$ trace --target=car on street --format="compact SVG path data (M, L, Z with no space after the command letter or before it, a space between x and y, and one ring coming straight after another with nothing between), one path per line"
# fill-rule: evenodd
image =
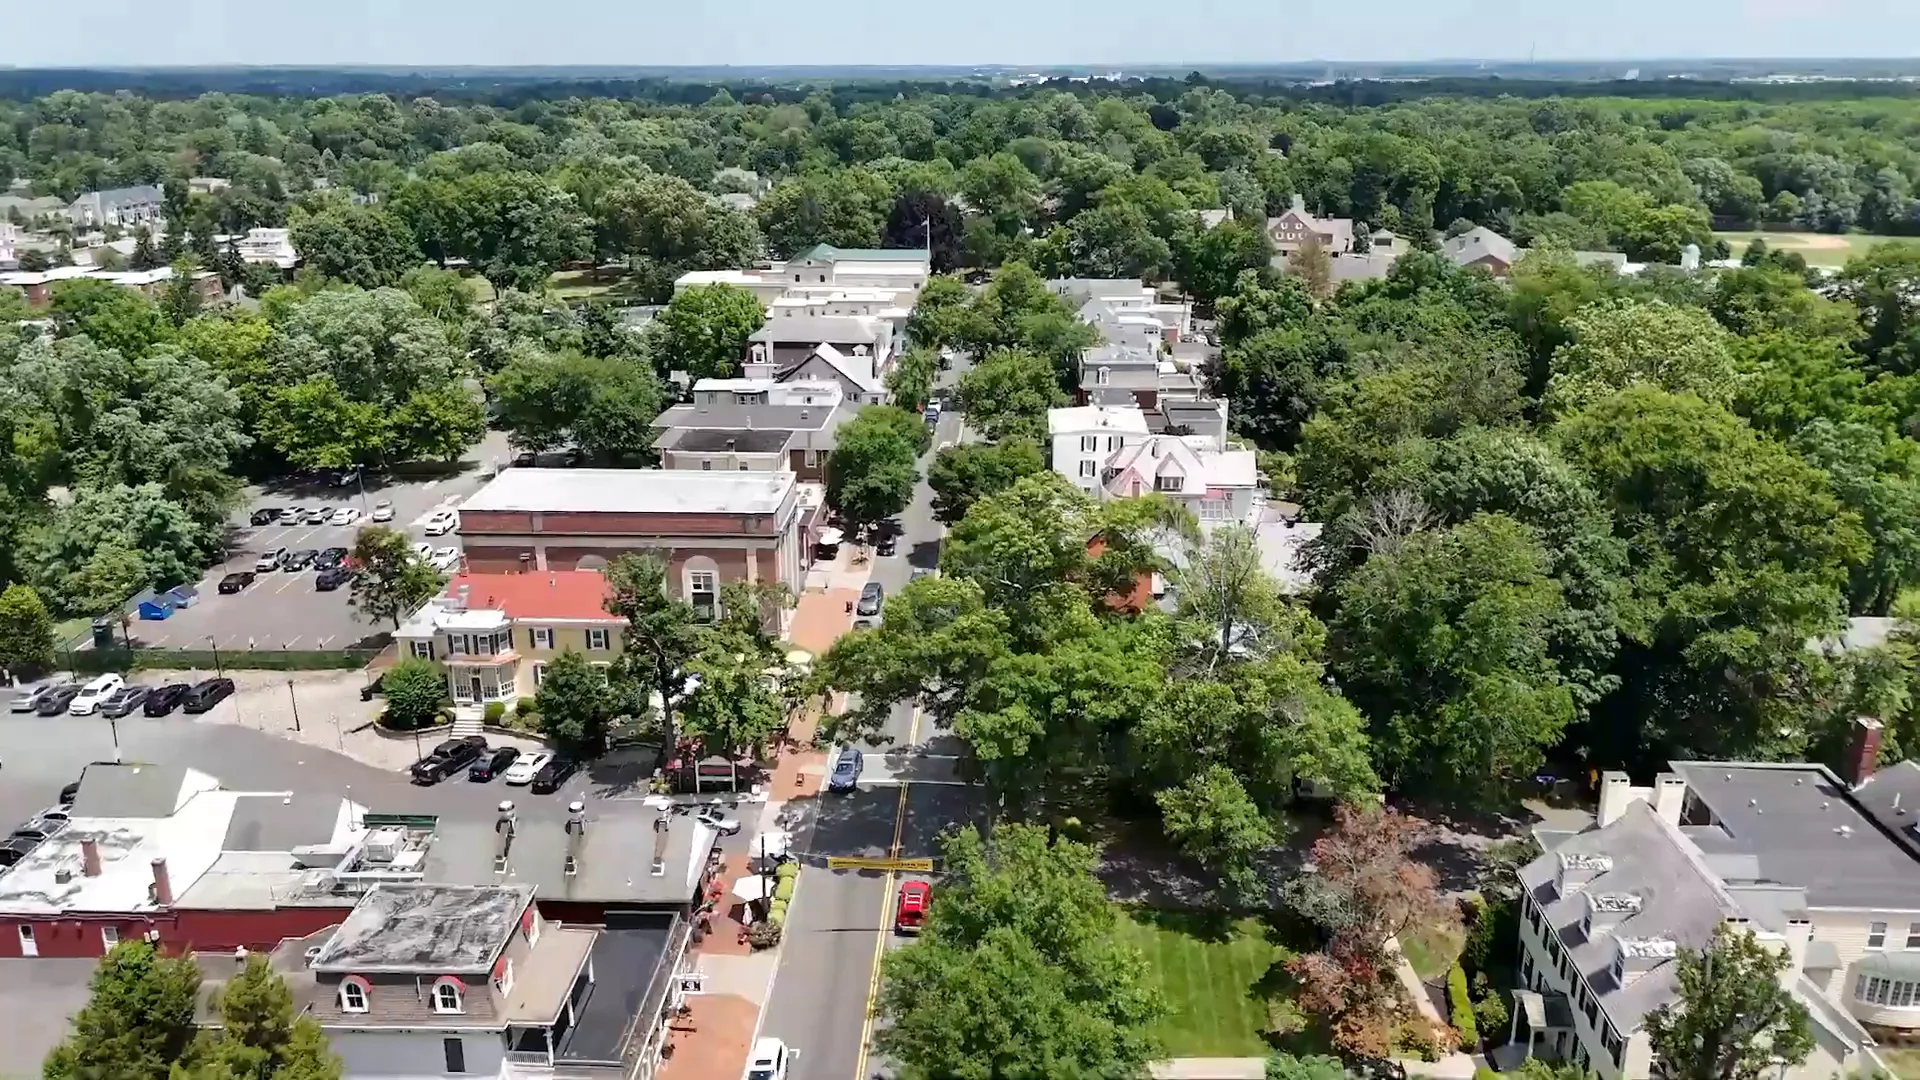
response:
M436 536L443 535L457 528L459 519L457 512L449 509L437 510L427 518L423 527L425 534L429 536Z
M271 572L281 568L288 554L288 550L284 548L273 548L262 553L257 559L254 565L255 572Z
M167 716L178 707L193 687L186 683L170 683L162 686L152 691L147 697L142 707L143 714L148 717L155 718Z
M576 468L585 464L587 460L587 454L583 449L576 447L564 451L561 455L559 465L563 468Z
M490 754L484 755L469 768L467 778L471 781L486 782L505 772L519 757L521 752L518 748L508 746L495 749Z
M9 711L15 713L35 713L42 701L60 688L71 685L70 681L63 679L55 679L43 683L29 693L14 697L9 706Z
M738 833L742 827L741 822L737 817L729 817L721 807L709 805L702 808L695 815L697 821L724 836L730 836Z
M110 697L99 705L100 714L109 717L116 718L128 716L147 701L152 692L152 687L130 684L124 686Z
M16 838L0 841L0 867L10 867L34 849L38 845L37 841Z
M898 536L889 530L881 535L876 546L876 551L879 556L886 557L896 555L898 547Z
M217 591L223 595L230 595L239 593L249 586L255 579L257 571L242 571L226 574L217 585Z
M855 790L863 767L863 755L857 748L849 746L842 748L835 761L827 786L829 791L848 792Z
M864 616L874 616L880 613L884 602L885 592L883 586L878 582L869 581L862 589L859 597L856 614Z
M315 580L315 587L317 591L333 591L351 582L356 575L356 571L346 566L335 566L324 570L318 574Z
M319 553L314 549L301 549L287 554L282 562L282 568L288 572L296 572L304 570L310 567Z
M235 684L232 679L220 677L205 680L193 686L182 699L181 704L184 712L190 714L202 714L211 710L221 701L235 692Z
M65 828L67 823L64 819L56 821L41 819L35 819L18 827L10 834L10 838L29 840L37 844Z
M282 513L281 507L262 507L254 511L249 518L250 524L257 526L263 526L275 523L280 517Z
M415 783L429 785L436 783L469 764L486 752L487 746L484 736L475 735L446 741L436 746L432 752L417 762L410 770L412 779Z
M81 687L73 684L67 684L51 690L40 699L34 710L35 714L44 717L56 716L65 713L72 701L81 692Z
M899 888L895 908L895 931L900 934L918 934L924 926L930 899L930 885L923 881L905 881Z
M336 509L330 517L329 524L336 526L351 526L357 524L362 516L362 511L355 507L348 506Z
M763 1036L754 1043L742 1080L790 1080L794 1054L781 1039Z
M429 561L434 550L433 545L423 542L417 542L412 545L411 550L418 560L424 562Z
M370 517L373 522L391 522L395 516L395 509L390 499L380 499L374 505Z
M535 774L530 785L530 790L535 793L550 793L558 790L578 769L578 764L572 757L556 756Z
M461 557L461 552L458 547L446 546L431 551L427 561L434 569L444 572L452 572L458 567Z
M312 525L325 525L332 516L332 512L327 506L316 506L306 510L301 520L301 524Z
M530 784L538 772L546 766L554 757L553 753L546 751L537 751L521 757L504 773L504 782L509 785L523 785Z
M538 454L533 451L521 451L514 456L511 463L513 467L533 467L537 466Z

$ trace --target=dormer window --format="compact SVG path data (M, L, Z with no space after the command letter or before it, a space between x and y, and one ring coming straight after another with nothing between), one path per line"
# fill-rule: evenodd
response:
M1588 940L1592 940L1592 932L1593 910L1590 904L1584 912L1581 919L1580 926L1581 933L1584 939Z
M1615 985L1619 987L1624 987L1624 954L1617 952L1610 968L1610 973Z
M351 1013L364 1013L368 1011L370 994L368 984L357 976L350 976L342 981L339 992L339 1006L342 1012Z
M437 1013L463 1013L463 1003L460 983L451 977L441 980L434 985L432 999L433 1010Z

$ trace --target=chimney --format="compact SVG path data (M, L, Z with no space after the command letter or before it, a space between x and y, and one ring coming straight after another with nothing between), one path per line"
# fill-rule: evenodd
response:
M82 861L83 874L89 878L101 876L102 868L101 859L97 839L91 835L81 838L80 846Z
M1850 785L1858 786L1875 772L1883 734L1881 722L1872 717L1860 716L1854 720L1854 729L1843 767L1843 777Z
M156 906L169 907L175 902L166 861L162 856L151 860L151 868L153 880L153 899Z
M1301 213L1305 212L1304 196L1298 193L1294 193L1291 199L1291 207L1294 212Z
M1607 771L1602 773L1596 824L1604 828L1620 818L1632 800L1629 774L1622 771Z
M1656 776L1654 808L1661 818L1677 828L1681 823L1687 789L1686 781L1679 774L1663 773Z
M670 834L670 822L666 813L662 812L656 819L654 825L654 835L653 856L650 871L653 876L663 876L665 872L665 863Z

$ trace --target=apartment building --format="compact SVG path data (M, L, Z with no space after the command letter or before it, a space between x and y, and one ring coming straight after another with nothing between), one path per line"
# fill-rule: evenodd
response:
M1087 494L1097 497L1103 487L1106 463L1125 447L1139 443L1149 437L1147 419L1137 407L1082 406L1049 410L1050 463L1053 470Z
M553 570L529 573L463 573L450 581L445 592L414 612L394 634L403 655L440 662L446 670L449 694L457 707L482 707L491 702L509 703L535 694L551 659L566 651L578 652L597 666L609 666L619 652L622 621L605 610L608 588L604 574L591 570ZM706 590L717 601L717 587Z
M660 433L654 444L663 468L721 472L788 470L804 482L822 482L826 462L834 448L836 431L852 418L859 405L850 403L842 384L830 381L785 382L764 378L704 379L695 384L692 401L666 409L653 423Z

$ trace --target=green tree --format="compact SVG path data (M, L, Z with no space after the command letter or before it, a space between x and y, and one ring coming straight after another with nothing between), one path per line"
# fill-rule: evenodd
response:
M900 357L886 377L886 386L891 404L911 412L921 412L931 397L936 370L935 357L930 349L915 347Z
M542 731L567 751L587 757L604 752L613 722L624 710L621 698L605 673L591 665L582 653L566 649L549 662L535 698Z
M421 253L404 221L381 207L334 204L312 214L296 214L291 221L291 242L302 258L304 265L327 277L369 290L397 284L405 273L423 262Z
M23 545L25 564L33 568L34 580L62 610L95 616L115 609L142 587L164 588L196 581L216 546L216 538L177 503L170 501L159 484L84 486L75 489L44 525L29 532Z
M1059 232L1060 275L1108 279L1135 279L1158 280L1172 268L1173 256L1167 241L1154 233L1152 223L1138 206L1125 200L1107 201L1072 218ZM1051 235L1048 243L1057 243Z
M825 497L851 532L890 519L908 506L919 475L916 465L925 426L919 418L895 406L867 405L837 432L833 454L828 458Z
M1264 272L1270 265L1274 253L1271 242L1262 226L1264 212L1255 221L1228 220L1211 229L1193 228L1183 230L1175 239L1172 251L1176 273L1181 284L1200 306L1211 309L1216 302L1234 291L1241 274L1246 271Z
M656 555L635 552L616 559L606 570L610 594L605 608L626 622L622 632L622 651L612 667L615 680L659 699L663 749L670 755L679 743L676 713L686 682L686 666L699 652L702 642L698 617L690 602L673 598L668 591L666 563Z
M1267 1059L1265 1070L1265 1080L1346 1080L1346 1070L1338 1058L1322 1055L1297 1056L1282 1052L1277 1052Z
M1061 392L1054 365L1043 357L1027 351L1000 349L987 354L960 378L957 397L970 425L996 441L1021 437L1037 444L1046 436L1047 410L1066 404L1067 397Z
M737 374L746 355L749 337L763 325L766 317L757 299L749 292L722 283L682 289L654 320L662 339L663 354L671 370L685 370L692 379L731 377Z
M328 1050L317 1021L310 1016L295 1017L292 995L284 979L273 970L264 956L250 955L240 973L221 987L216 996L221 1022L217 1037L203 1036L204 1075L211 1080L338 1080L342 1065Z
M403 657L381 676L381 691L387 701L382 720L387 726L399 730L410 730L434 725L448 700L448 684L446 671L440 664L421 658Z
M633 360L587 356L570 352L554 354L534 347L515 348L506 366L490 378L496 424L510 431L515 445L538 452L575 445L593 456L613 460L645 459L651 452L653 422L661 410L661 390L652 370Z
M0 671L11 675L19 672L49 669L53 666L55 657L54 627L52 619L38 592L23 583L8 585L0 595Z
M1760 1080L1777 1074L1782 1059L1791 1067L1805 1062L1814 1047L1807 1008L1780 984L1780 975L1792 963L1785 951L1760 941L1752 931L1720 925L1705 950L1683 950L1678 962L1676 1001L1653 1010L1646 1022L1652 1053L1666 1075L1685 1080Z
M395 629L413 612L437 595L446 582L445 577L418 557L409 534L380 525L362 527L356 536L349 560L361 569L351 582L349 603L362 617L372 622L391 622Z
M190 957L162 958L152 944L138 938L120 942L106 954L92 976L88 1003L73 1016L68 1036L49 1053L42 1070L45 1080L89 1080L96 1077L164 1080L175 1063L185 1060L196 1036L195 1012L201 977Z
M161 313L175 328L183 325L200 311L202 303L198 282L194 279L200 265L192 259L184 256L175 260L171 266L172 274L161 289L158 306Z
M1706 311L1653 301L1601 301L1579 311L1565 323L1572 340L1554 351L1546 395L1550 407L1561 411L1572 410L1633 384L1645 383L1673 393L1693 393L1709 401L1726 402L1738 391L1738 381L1725 332Z
M1273 825L1251 799L1232 770L1217 763L1193 775L1177 787L1162 790L1155 795L1167 834L1185 853L1222 877L1228 895L1239 904L1257 904L1264 896L1254 858L1276 841Z
M943 349L961 340L971 310L972 292L959 278L936 275L921 289L907 323L908 340L915 348Z
M681 704L681 716L684 734L700 739L705 753L732 755L743 751L757 754L771 736L785 727L785 710L769 679L767 657L757 650L743 650L731 635L719 635L687 665L688 673L700 682ZM749 603L747 610L758 616L757 608Z
M1121 1076L1139 1073L1159 1051L1150 1029L1165 1007L1147 981L1146 961L1116 933L1117 914L1093 874L1094 849L1061 838L1049 843L1045 828L1001 824L986 841L970 828L945 839L942 848L949 877L935 896L924 933L915 943L886 955L878 1005L887 1024L876 1032L876 1046L896 1062L906 1080L939 1077L979 1080L1010 1076Z
M929 465L927 480L933 494L932 508L936 518L949 526L960 521L977 500L1005 490L1024 477L1045 471L1045 464L1039 446L1025 438L1010 438L996 443L958 445L941 450Z
M86 335L99 348L116 351L124 357L141 357L157 345L170 339L174 329L153 302L140 293L103 280L79 278L57 281L52 288L49 310L63 335Z

